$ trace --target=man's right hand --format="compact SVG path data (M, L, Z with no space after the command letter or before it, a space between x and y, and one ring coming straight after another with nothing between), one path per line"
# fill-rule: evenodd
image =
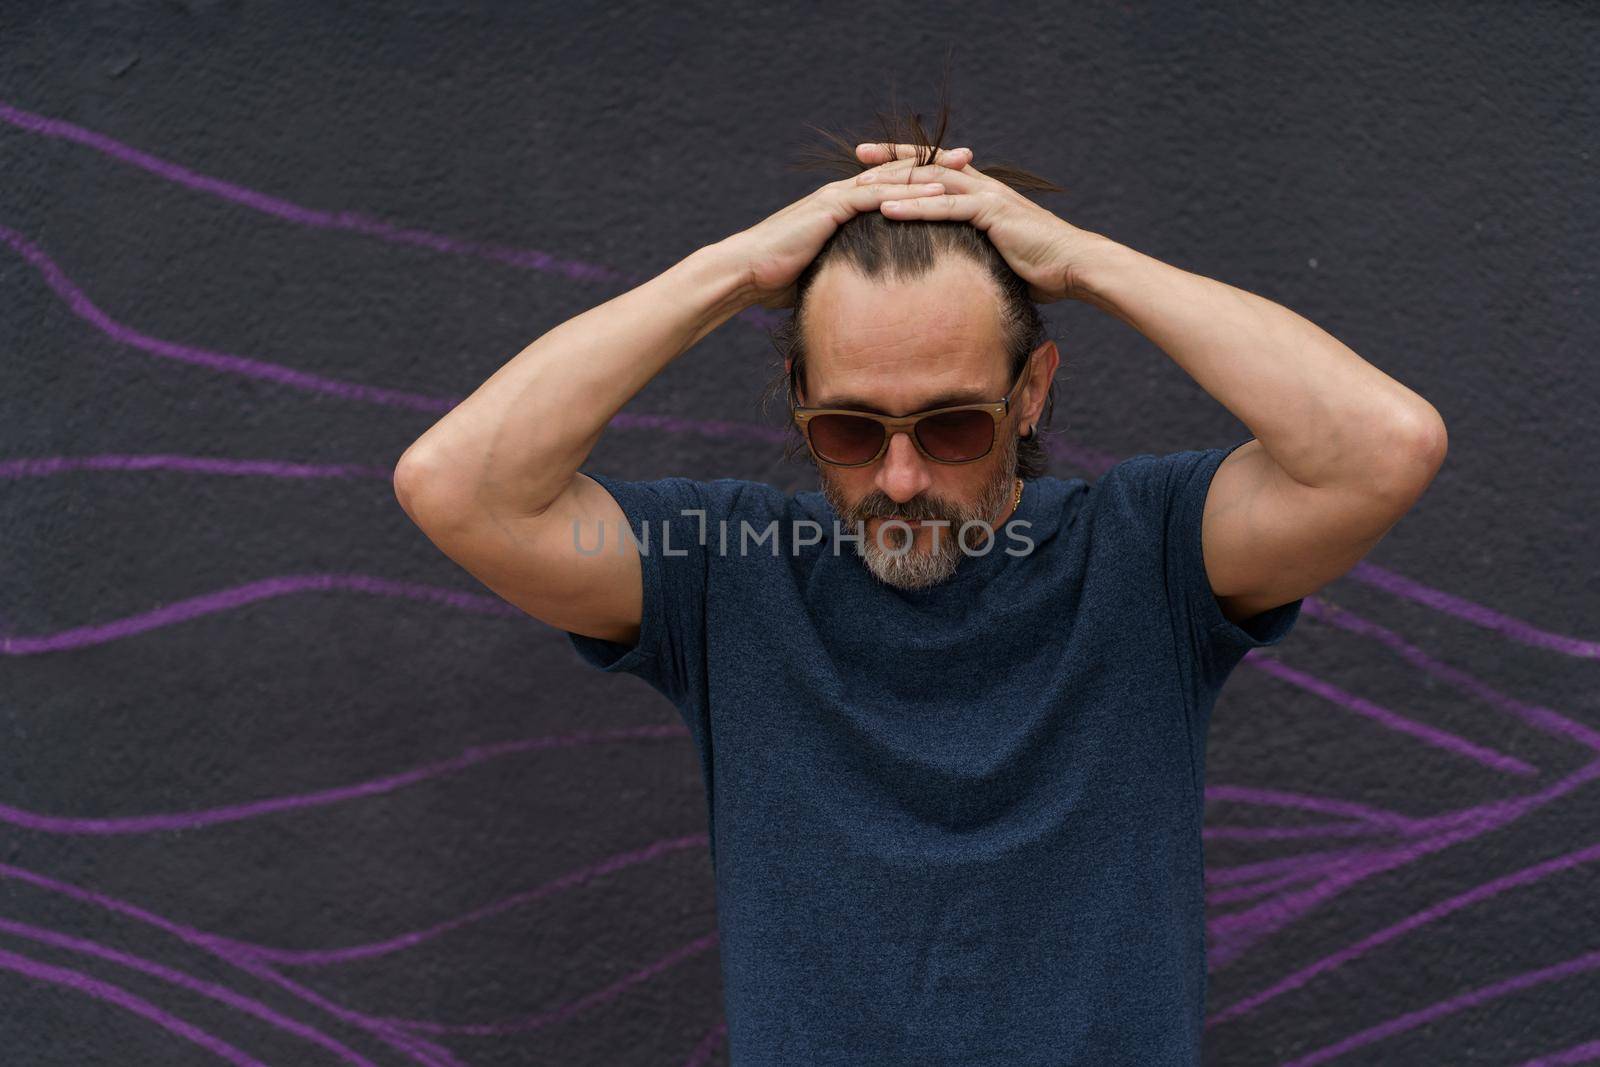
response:
M827 184L724 242L728 247L738 249L747 266L749 291L754 302L771 309L794 307L796 296L796 280L839 226L857 214L877 209L885 200L942 195L942 184L910 185L899 183L860 185L854 176ZM935 161L948 167L960 167L971 161L970 149L940 150Z

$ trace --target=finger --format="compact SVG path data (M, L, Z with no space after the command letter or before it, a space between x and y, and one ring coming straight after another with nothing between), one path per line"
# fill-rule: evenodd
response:
M902 159L915 159L925 153L926 149L920 146L908 144L863 143L856 147L857 156L862 162L876 164ZM972 160L974 154L968 146L950 149L939 149L932 161L958 167Z
M886 183L912 184L943 181L963 190L967 187L968 171L934 164L918 166L914 160L900 160L870 169L857 176L856 183L863 185Z
M896 199L915 199L944 194L948 190L941 182L911 185L891 184L860 186L847 190L846 200L857 213L874 210L884 203Z
M856 148L856 155L862 163L893 163L899 160L918 160L926 156L926 150L913 144L897 144L891 156L889 148L880 144L865 144ZM947 166L963 166L973 161L973 149L939 149L933 156L933 163L943 163Z
M946 190L941 186L935 185L896 185L856 187L847 189L844 198L849 210L856 214L863 214L879 210L882 205L893 200L908 200L943 195Z
M982 203L977 196L947 194L885 200L879 206L880 212L887 217L897 219L941 220L973 220L982 209Z

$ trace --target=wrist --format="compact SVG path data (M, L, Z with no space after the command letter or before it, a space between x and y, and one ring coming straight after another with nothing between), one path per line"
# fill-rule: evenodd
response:
M1087 234L1088 239L1074 256L1068 268L1066 283L1068 298L1099 306L1103 305L1115 274L1135 252L1130 248L1100 234Z
M697 295L697 302L708 310L719 322L755 305L756 300L748 270L748 261L725 239L699 248L677 264L674 269L688 288Z

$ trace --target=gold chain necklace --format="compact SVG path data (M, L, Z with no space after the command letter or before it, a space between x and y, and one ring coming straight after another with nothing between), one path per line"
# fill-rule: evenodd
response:
M1017 477L1013 503L1013 511L1019 506L1023 491L1023 480Z

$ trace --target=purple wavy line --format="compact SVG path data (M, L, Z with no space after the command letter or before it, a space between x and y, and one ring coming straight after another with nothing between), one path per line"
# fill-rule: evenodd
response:
M1204 879L1207 886L1237 884L1275 875L1285 871L1314 870L1321 871L1331 869L1353 856L1370 854L1370 849L1364 847L1352 849L1328 850L1305 853L1225 867L1205 867Z
M1355 566L1347 576L1400 597L1410 600L1529 645L1580 658L1600 659L1600 642L1578 639L1546 631L1468 600L1426 585L1382 567L1363 561Z
M726 1020L721 1020L710 1029L695 1046L683 1067L702 1067L709 1062L712 1055L724 1042L727 1031Z
M624 977L611 985L585 995L561 1007L532 1016L500 1023L468 1024L454 1024L390 1017L386 1017L383 1021L410 1031L437 1034L468 1034L478 1036L494 1036L525 1032L564 1022L584 1011L615 999L632 986L643 982L683 960L706 951L718 942L718 935L714 932L680 946L654 962Z
M185 599L156 609L102 624L78 627L40 636L0 638L0 655L24 655L84 648L244 606L257 601L299 593L341 590L439 603L457 609L507 617L524 616L521 610L498 597L458 591L438 586L391 580L362 574L317 573L273 577Z
M1588 1063L1600 1058L1600 1040L1583 1043L1555 1053L1545 1054L1524 1062L1518 1067L1567 1067L1578 1064Z
M492 605L497 607L501 606L501 601L497 601L492 598L482 598L483 603L487 605ZM515 608L510 613L515 614ZM1462 742L1462 744L1466 744L1466 742Z
M0 236L41 272L52 289L80 316L113 339L156 355L357 401L372 402L433 413L447 412L465 397L436 397L329 379L278 364L156 339L117 322L96 307L45 252L19 232L0 225ZM1600 644L1544 631L1483 606L1436 589L1363 561L1346 575L1529 644L1585 658L1600 658ZM652 429L774 442L785 440L789 431L757 424L712 420L693 420L664 415L617 414L608 425L626 429ZM1116 461L1111 455L1047 438L1046 449L1091 471L1104 471Z
M1216 944L1210 959L1218 969L1240 957L1249 947L1362 880L1415 861L1456 844L1476 838L1507 825L1600 777L1600 759L1585 765L1543 789L1524 796L1496 802L1460 814L1428 821L1450 827L1438 835L1331 864L1328 872L1318 884L1305 891L1284 894L1259 905L1211 920L1208 925Z
M458 608L518 618L524 613L499 598L359 575L320 574L272 578L196 597L109 623L77 628L41 636L0 638L0 652L14 655L73 649L106 642L272 597L302 592L341 589L441 602ZM197 818L224 822L309 803L320 803L397 787L389 778L370 783L302 798L280 798L203 813L89 820L44 816L0 804L0 820L32 829L60 833L131 833L159 829L188 828L207 824L180 821ZM1399 721L1410 727L1402 732L1422 735L1456 751L1485 752L1489 758L1521 768L1529 765L1485 750L1433 728L1414 723L1366 701L1342 695L1333 686L1270 660L1263 660L1260 668L1308 687L1330 699L1391 724ZM399 776L405 785L415 775L429 776L424 769Z
M707 846L710 838L704 833L657 841L644 848L614 855L596 863L577 869L529 890L514 894L428 927L378 941L335 949L283 949L213 936L213 943L255 958L292 966L316 966L341 963L383 955L413 947L450 931L606 875L630 866L649 862L678 850Z
M1528 704L1506 694L1464 671L1434 658L1390 629L1318 597L1310 596L1304 599L1303 614L1382 644L1415 667L1515 717L1532 728L1600 752L1600 733L1545 706ZM161 454L103 455L26 458L0 461L0 478L58 474L78 470L136 470L169 469L195 473L311 478L316 477L363 477L392 480L393 467L351 464L317 464ZM620 415L612 422L632 428L705 433L722 437L748 436L768 440L780 440L784 433L756 425L727 422L697 422L658 415ZM1104 456L1091 457L1079 449L1063 446L1051 451L1072 454L1076 463L1084 468L1110 466L1112 461Z
M1278 790L1224 785L1206 786L1204 792L1207 802L1280 807L1340 816L1359 820L1401 831L1409 830L1418 820L1362 803Z
M1383 644L1424 672L1444 680L1517 717L1531 727L1600 752L1600 734L1549 708L1525 704L1501 693L1460 670L1433 659L1389 629L1339 607L1308 596L1303 613ZM134 470L164 468L197 472L302 477L361 476L392 479L392 468L346 464L324 465L155 454L151 455L106 455L75 457L50 457L0 462L0 478L55 473L78 469ZM635 421L650 421L654 428L667 428L662 416L638 416ZM717 433L733 434L740 431L736 424L716 424ZM1341 699L1342 704L1360 712L1364 709ZM1248 659L1254 667L1268 661ZM6 650L4 641L0 641L0 651Z
M1541 631L1460 598L1433 590L1370 564L1362 564L1363 573L1351 575L1372 583L1489 628L1501 630L1523 641L1590 658L1600 654L1600 644L1571 639ZM82 141L160 173L167 168L164 176L268 210L287 207L287 218L304 209L268 198L251 201L259 195L250 190L209 179L168 164L80 128L5 108L3 117L29 129L29 119L39 119L32 127L35 131ZM453 243L419 231L404 231L348 213L328 217L325 213L303 213L296 221L327 224L387 236L449 251L472 251L466 243ZM782 433L771 433L767 438L782 437Z
M140 1016L240 1067L270 1067L225 1041L165 1011L146 1000L110 983L94 978L75 970L42 963L0 948L0 968L17 972L37 981L63 986L98 1000L115 1005Z
M119 470L173 469L193 472L301 477L359 476L392 479L392 469L348 464L325 465L156 454L152 455L108 455L22 459L0 462L0 478L60 473L78 469ZM1461 671L1432 659L1390 630L1342 609L1307 597L1304 613L1384 644L1429 674L1442 677L1512 714L1530 726L1600 752L1600 734L1550 709L1524 704L1498 692ZM0 652L13 652L9 641L0 638ZM1411 733L1434 728L1418 726ZM1249 660L1255 667L1266 661ZM1458 740L1455 744L1472 746Z
M1411 736L1425 743L1505 773L1527 776L1537 775L1538 769L1524 761L1467 740L1447 731L1408 718L1348 692L1328 682L1273 659L1248 655L1243 662L1249 666L1320 696L1326 700L1368 718L1393 731Z
M520 268L556 274L581 282L624 284L631 288L648 279L649 275L615 270L598 264L559 258L543 251L455 237L419 228L400 227L358 212L314 209L232 182L206 175L73 123L34 113L0 102L0 119L28 132L79 144L173 183L304 227L357 233L387 241L426 248L445 254L476 257ZM756 306L737 316L752 326L768 329L781 320L781 314Z
M455 405L451 400L329 378L277 364L156 338L115 321L92 302L39 247L12 228L0 225L0 240L9 245L40 272L51 289L61 297L73 313L117 341L156 356L347 399L388 405L430 413L444 413Z
M122 952L94 941L75 937L28 924L0 918L0 930L49 945L111 961L223 1003L261 1019L276 1028L328 1049L346 1062L367 1067L378 1066L335 1039L303 1023L280 1014L262 1002L147 959Z
M324 377L281 364L157 338L117 321L100 309L40 247L15 230L0 224L0 238L40 272L47 284L76 315L115 341L159 357L356 402L372 403L433 414L445 414L461 402L465 397L432 396ZM759 424L716 420L691 420L668 415L618 413L608 425L623 429L662 430L675 433L693 433L714 437L778 442L785 439L785 430Z
M0 878L11 878L50 892L127 917L162 930L222 960L232 966L284 988L294 996L368 1032L390 1046L411 1056L429 1067L463 1067L448 1051L416 1035L402 1032L380 1020L343 1007L288 979L262 963L235 954L215 943L212 935L166 918L125 900L55 879L41 873L0 862Z
M1369 1045L1448 1015L1536 986L1600 968L1600 949L1578 956L1555 965L1526 972L1395 1018L1286 1063L1281 1067L1309 1067L1335 1058L1353 1049Z
M1378 643L1390 649L1411 665L1518 719L1531 728L1573 742L1600 754L1600 733L1549 708L1525 703L1502 692L1464 671L1433 658L1392 630L1322 599L1307 597L1304 603L1303 614Z
M0 804L0 821L31 830L58 834L97 835L131 834L170 830L188 830L254 818L274 813L316 807L386 793L439 776L454 773L481 762L523 752L572 747L585 744L648 738L679 738L689 733L681 723L548 735L470 747L456 756L406 771L350 785L301 794L293 794L203 810L150 815L103 818L80 818L51 816Z
M468 1067L448 1049L417 1034L411 1033L381 1020L344 1007L258 961L242 957L228 960L235 967L282 988L288 993L353 1025L366 1030L391 1047L408 1055L426 1067ZM225 953L218 952L224 959L228 958Z
M95 455L25 458L0 461L0 479L53 475L80 470L98 470L137 471L164 469L195 473L302 478L323 478L356 477L393 480L393 467L351 464L320 464L161 454L141 454L129 455L97 454Z
M627 278L597 265L559 259L544 252L458 239L420 229L404 229L352 211L332 212L306 207L241 185L205 175L67 121L53 119L0 102L0 119L28 132L80 144L181 186L309 228L356 232L391 241L415 245L450 254L482 256L515 266L561 274L581 281L613 281Z
M1394 828L1375 825L1368 822L1343 822L1293 826L1209 826L1202 829L1202 838L1209 840L1285 840L1309 838L1342 837L1365 837L1391 835L1396 832Z
M1273 879L1225 888L1208 886L1206 892L1207 907L1220 906L1277 892L1287 887L1322 877L1322 872L1314 870L1292 871Z
M1325 868L1318 883L1306 891L1282 894L1259 905L1215 919L1209 926L1218 949L1211 958L1216 967L1226 966L1254 944L1358 882L1382 872L1404 866L1450 846L1473 839L1512 822L1588 780L1600 776L1597 764L1584 768L1540 793L1486 806L1475 818L1455 820L1455 826L1436 836L1396 847L1360 849L1348 859L1332 862Z
M87 128L0 102L0 119L30 133L80 144L177 184L305 226L350 231L448 253L474 255L515 266L549 271L584 281L615 281L632 286L646 279L645 275L619 272L598 265L558 259L540 251L460 239L416 228L400 228L354 211L329 212L311 208L194 171ZM1583 658L1600 658L1600 642L1582 640L1544 631L1473 602L1427 586L1364 560L1348 576L1528 643ZM735 318L768 330L783 320L781 313L757 307L744 310ZM1084 450L1077 461L1089 471L1102 471L1116 461L1106 454ZM1070 455L1073 450L1046 438L1046 446L1052 453ZM414 394L395 393L395 397L418 399ZM279 372L299 374L281 367Z
M1304 986L1317 976L1331 971L1366 954L1370 951L1450 914L1510 890L1534 884L1550 876L1600 859L1600 844L1595 844L1488 881L1431 906L1314 962L1281 979L1266 989L1244 998L1213 1016L1209 1023L1214 1025L1239 1017L1284 994Z
M41 636L0 636L0 655L25 655L76 649L104 643L222 611L231 610L259 600L296 593L339 589L431 601L466 610L508 617L524 617L523 611L497 597L456 591L417 583L404 583L362 574L322 574L279 576L191 598L155 610L103 624L80 627ZM1508 773L1537 774L1532 765L1472 743L1437 728L1420 724L1276 661L1247 659L1246 662L1394 729Z
M545 895L637 863L646 862L677 849L707 845L708 835L698 834L676 839L661 840L643 849L616 855L529 891L509 897L421 931L370 944L334 950L282 950L191 930L152 916L130 905L115 909L154 923L247 971L282 986L306 999L368 1028L381 1021L344 1010L263 965L262 960L313 965L376 956L410 947L443 933ZM61 884L0 864L0 877L13 876L50 888ZM641 981L670 963L670 959L637 973L600 999L610 999L633 981ZM98 894L79 892L68 894L99 903ZM569 1014L584 1007L594 996L564 1010ZM532 1028L525 1024L513 1024L516 1029Z

